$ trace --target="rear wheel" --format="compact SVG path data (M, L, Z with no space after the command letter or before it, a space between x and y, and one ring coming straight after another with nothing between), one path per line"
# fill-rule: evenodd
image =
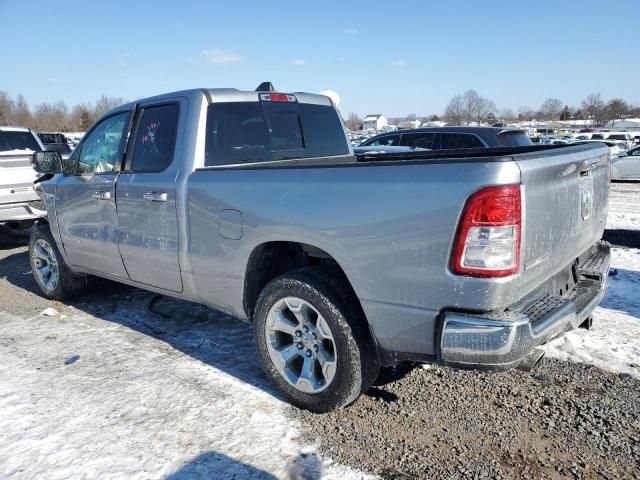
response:
M87 286L87 276L74 276L65 264L47 225L38 225L32 229L29 244L29 253L31 266L35 281L45 297L54 300L63 300L84 292Z
M325 268L308 268L276 278L267 285L258 298L254 323L257 345L266 374L292 404L316 412L324 412L347 405L352 402L364 391L368 389L378 369L374 348L356 300L345 295L346 290Z

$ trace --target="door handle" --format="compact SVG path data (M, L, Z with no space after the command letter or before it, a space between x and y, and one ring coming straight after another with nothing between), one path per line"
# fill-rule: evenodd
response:
M111 192L109 191L97 191L92 194L93 199L104 200L110 200L111 198Z
M165 192L157 192L153 191L151 192L147 192L143 194L143 198L145 201L158 202L166 202L168 198L167 193Z
M594 169L598 166L600 162L599 159L591 159L593 160L588 160L582 163L580 167L580 172L579 172L581 176L588 175L588 172Z

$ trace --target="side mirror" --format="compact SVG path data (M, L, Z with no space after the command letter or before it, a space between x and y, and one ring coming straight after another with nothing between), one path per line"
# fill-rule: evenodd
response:
M63 171L61 154L56 151L41 151L33 153L31 162L33 167L37 172L45 174L53 174L60 173Z

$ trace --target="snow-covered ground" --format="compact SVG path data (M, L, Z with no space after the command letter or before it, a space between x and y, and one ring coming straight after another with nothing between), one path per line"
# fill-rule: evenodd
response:
M251 328L221 314L191 304L165 299L153 304L154 295L135 290L105 310L92 310L91 306L68 307L59 312L53 309L29 318L0 313L0 478L39 479L92 478L320 478L364 478L361 474L339 466L323 463L312 447L297 441L298 425L284 414L288 406L275 397L260 369L253 344Z
M594 312L593 328L589 331L581 329L569 332L562 337L544 346L548 357L593 364L600 368L618 373L628 373L640 379L640 250L613 247L612 252L612 266L618 273L609 277L609 288L602 303Z
M621 229L640 230L640 196L638 193L640 184L635 183L613 183L610 192L607 226L608 229Z

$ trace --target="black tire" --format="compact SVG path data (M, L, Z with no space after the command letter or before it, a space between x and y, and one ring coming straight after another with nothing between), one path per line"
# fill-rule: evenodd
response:
M54 300L64 300L80 294L86 290L88 283L88 277L73 275L65 263L63 258L49 229L48 224L38 224L32 228L29 241L29 252L30 262L35 281L38 286L45 297ZM43 282L36 272L36 259L34 255L34 249L39 240L50 246L57 269L57 281L54 288L49 288Z
M369 389L376 377L379 369L378 357L359 303L349 287L335 270L324 267L313 267L295 271L276 278L267 284L258 298L254 317L254 328L257 346L266 375L292 404L300 408L319 413L325 412L348 405L357 399L360 394ZM332 332L337 356L335 376L325 389L316 393L305 393L292 386L278 371L271 359L267 345L266 326L268 314L274 304L285 297L297 297L309 303L324 317Z

